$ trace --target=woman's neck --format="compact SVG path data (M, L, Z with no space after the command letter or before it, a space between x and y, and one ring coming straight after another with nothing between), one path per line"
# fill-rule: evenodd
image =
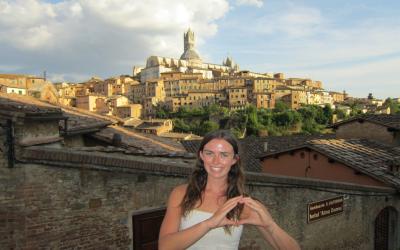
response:
M212 179L208 178L207 183L205 189L206 191L221 195L225 195L227 188L228 185L226 181L222 181L221 179Z

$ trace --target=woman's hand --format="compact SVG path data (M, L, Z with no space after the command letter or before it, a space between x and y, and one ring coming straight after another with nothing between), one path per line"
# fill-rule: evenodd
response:
M244 197L238 202L242 203L250 209L245 209L245 210L242 214L241 219L236 223L241 225L244 224L249 224L259 226L266 228L270 228L269 227L274 225L275 223L267 208L260 202L251 198L252 197Z
M263 237L274 249L300 250L299 244L288 234L277 225L273 219L267 208L260 202L249 197L244 197L239 202L244 204L244 210L240 219L237 224L249 224L257 226Z
M208 228L211 229L224 226L227 225L235 225L238 223L225 217L232 209L236 207L239 202L243 197L242 196L238 196L228 200L216 211L212 217L205 221Z

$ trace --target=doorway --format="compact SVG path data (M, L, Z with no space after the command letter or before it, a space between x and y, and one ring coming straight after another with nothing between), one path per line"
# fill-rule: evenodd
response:
M395 208L391 207L386 207L380 211L375 220L374 250L387 250L396 249L398 246L399 236L397 235L398 229L398 213Z
M135 250L158 250L158 240L160 227L166 211L165 207L159 209L154 209L133 214L132 216L133 248Z

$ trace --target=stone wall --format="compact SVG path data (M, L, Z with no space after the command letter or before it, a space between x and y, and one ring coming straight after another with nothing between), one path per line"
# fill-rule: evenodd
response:
M136 211L164 207L170 191L177 185L186 181L184 176L168 174L151 174L105 170L101 171L82 166L77 168L60 167L32 164L17 164L15 168L0 168L0 249L132 249L131 214ZM277 223L299 241L303 249L373 249L374 231L374 220L379 211L387 206L394 206L399 212L400 206L399 200L386 189L381 189L388 196L363 196L376 194L380 189L358 188L347 185L282 178L253 174L248 174L250 194L267 204ZM313 202L337 196L336 192L359 193L362 189L361 195L346 195L344 213L307 224L307 204ZM245 227L240 250L258 249L269 249L253 227Z
M8 166L8 153L9 149L7 141L7 135L10 131L9 127L6 120L0 120L0 169Z

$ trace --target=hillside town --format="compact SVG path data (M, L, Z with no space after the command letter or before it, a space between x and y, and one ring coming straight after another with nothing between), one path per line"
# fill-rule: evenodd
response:
M210 106L214 104L233 110L240 110L249 105L253 105L258 109L274 109L276 102L283 102L291 109L295 110L304 105L316 105L323 106L328 105L349 115L351 111L352 104L357 103L361 113L391 114L390 106L384 104L384 100L376 99L371 95L365 98L354 98L344 91L340 92L325 90L321 81L301 78L286 78L284 73L257 73L246 70L240 70L239 65L228 56L221 65L216 64L204 63L195 49L195 33L189 29L184 35L184 51L179 59L156 56L151 56L147 59L145 67L133 66L132 75L122 75L105 79L94 77L81 83L51 83L44 77L19 74L0 74L0 92L32 96L52 103L86 110L103 115L115 116L128 122L134 120L148 120L156 117L156 108L161 107L171 112L176 112L182 107L193 109ZM400 102L398 98L393 101Z
M251 105L257 110L275 110L282 102L292 110L299 110L306 105L329 106L348 115L358 104L358 114L326 122L327 133L255 136L251 135L239 138L240 153L239 157L246 174L246 187L250 195L265 203L275 220L305 249L398 249L400 245L400 114L393 107L400 107L399 98L390 99L396 106L389 106L387 101L374 98L372 94L364 98L355 98L346 93L325 90L321 81L285 77L284 73L259 73L243 70L228 56L221 65L203 62L196 50L194 33L189 29L184 35L184 52L179 59L151 56L147 60L145 67L133 67L132 74L102 79L95 77L80 83L51 83L46 77L21 74L0 74L0 223L0 249L157 249L158 234L169 194L174 187L186 182L196 163L201 136L193 133L177 133L172 120L157 118L157 111L160 107L172 113L184 109L192 110L215 105L233 112L245 109ZM244 228L239 250L273 249L260 236L255 228Z

